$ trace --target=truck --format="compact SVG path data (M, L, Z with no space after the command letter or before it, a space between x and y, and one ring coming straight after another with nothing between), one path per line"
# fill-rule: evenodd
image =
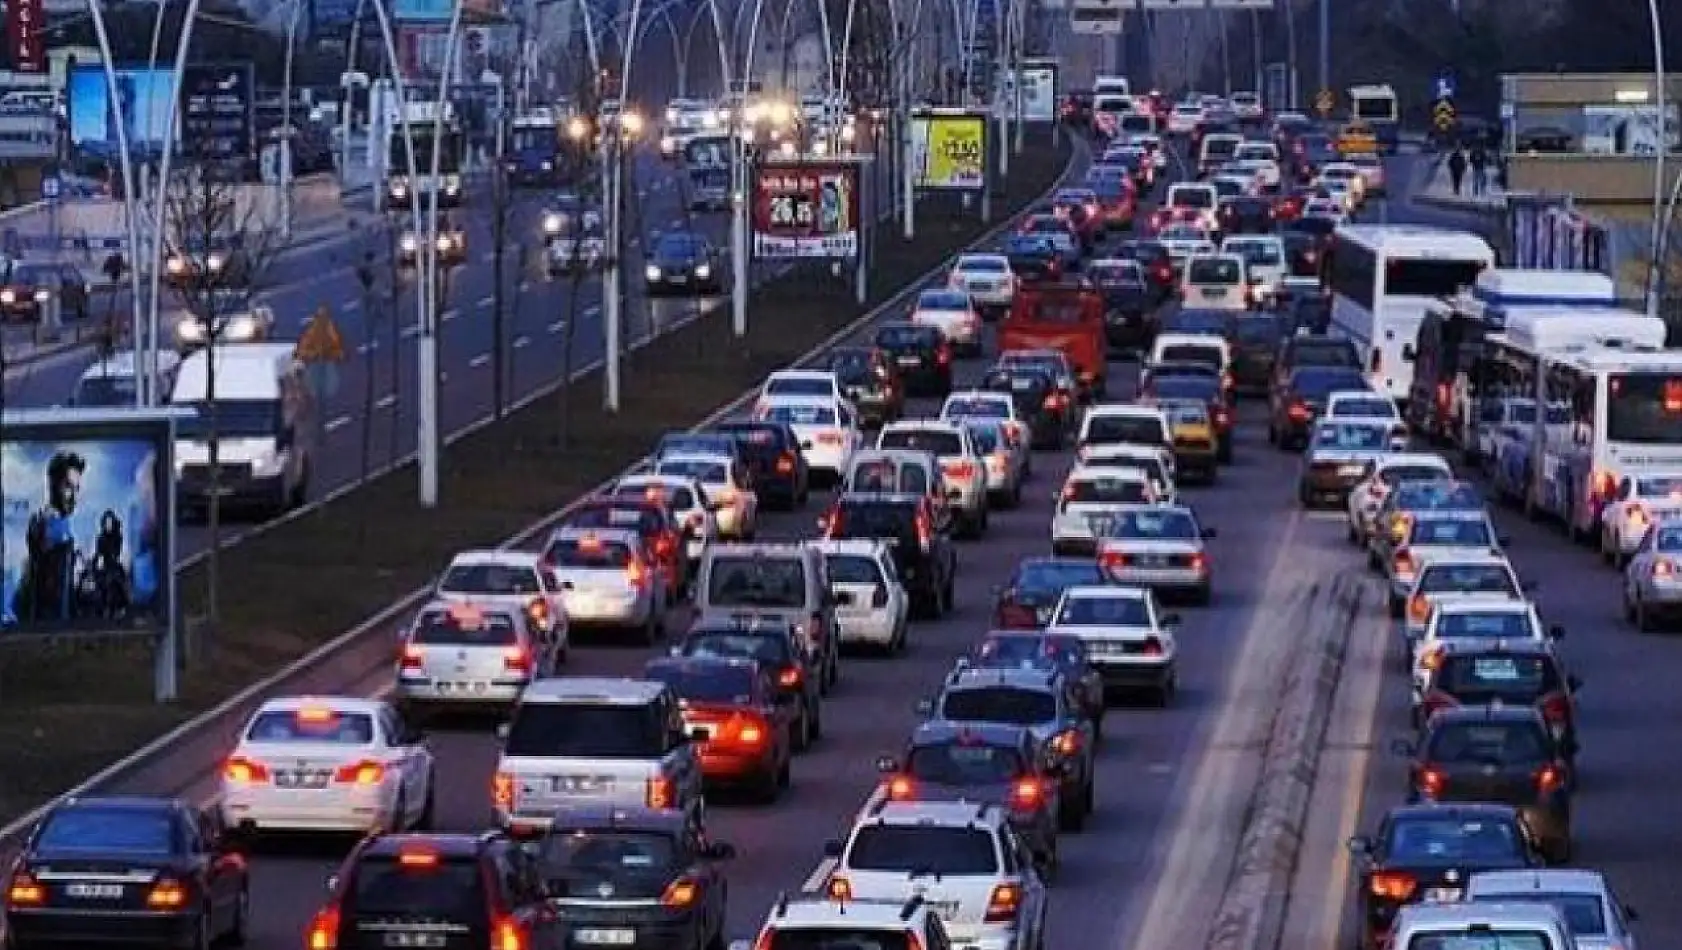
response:
M1081 277L1066 277L1056 280L1025 282L1017 289L1010 311L997 330L1000 354L1030 350L1058 350L1064 353L1075 370L1083 398L1103 398L1107 393L1107 341L1103 295L1091 281Z
M502 160L508 181L516 187L552 187L563 183L569 167L564 150L567 125L571 117L570 110L543 108L518 116L513 120L511 134Z
M410 101L402 104L391 122L386 171L386 199L389 207L407 209L418 199L424 203L436 193L439 207L459 207L464 197L462 173L466 155L466 137L451 102ZM411 136L414 144L414 177L410 176L408 140ZM431 174L436 160L438 175Z

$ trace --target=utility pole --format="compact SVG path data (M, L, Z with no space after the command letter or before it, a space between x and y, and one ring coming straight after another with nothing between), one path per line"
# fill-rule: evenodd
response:
M502 153L494 157L491 174L492 206L493 321L492 367L493 383L493 416L501 419L505 408L506 308L505 248L512 203L509 178ZM498 137L499 144L507 140L508 109L504 108L497 118L502 133Z
M1319 55L1319 90L1329 90L1331 86L1330 61L1330 0L1319 0L1318 7Z

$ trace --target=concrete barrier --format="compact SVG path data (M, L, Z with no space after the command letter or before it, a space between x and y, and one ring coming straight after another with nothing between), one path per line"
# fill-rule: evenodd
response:
M1232 869L1210 930L1206 950L1279 950L1293 878L1307 824L1309 803L1350 633L1359 614L1366 587L1361 577L1340 573L1316 584L1302 613L1310 622L1280 687L1265 746L1262 772L1249 806Z

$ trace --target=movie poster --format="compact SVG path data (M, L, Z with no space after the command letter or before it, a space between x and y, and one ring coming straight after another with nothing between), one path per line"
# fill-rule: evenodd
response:
M164 622L167 611L166 499L161 499L159 440L142 437L35 440L13 436L0 445L0 474L5 510L0 532L0 562L4 562L0 598L0 631L116 630L153 627Z

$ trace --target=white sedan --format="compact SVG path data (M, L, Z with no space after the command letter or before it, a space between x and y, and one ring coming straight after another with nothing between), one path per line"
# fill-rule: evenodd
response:
M968 293L946 289L924 290L919 296L910 316L912 324L937 327L956 351L972 355L979 354L982 343L980 314Z
M848 470L852 454L865 444L857 415L848 403L835 398L781 396L762 400L755 415L758 420L789 424L800 441L800 448L810 470L824 473L837 479Z
M997 316L1009 310L1013 302L1016 289L1016 279L1004 254L962 254L953 266L949 276L949 286L968 295L975 307L985 315Z
M679 454L660 459L656 464L653 475L693 479L701 484L709 507L716 521L718 534L728 540L751 541L757 530L758 499L752 488L747 470L741 463L723 455Z
M294 697L269 700L248 720L223 768L219 806L226 827L251 831L310 832L396 832L429 826L433 816L435 762L421 735L386 702L346 697Z
M1639 546L1645 534L1654 523L1672 520L1682 515L1682 472L1658 471L1625 476L1618 485L1615 497L1603 514L1600 548L1604 560L1621 567Z

